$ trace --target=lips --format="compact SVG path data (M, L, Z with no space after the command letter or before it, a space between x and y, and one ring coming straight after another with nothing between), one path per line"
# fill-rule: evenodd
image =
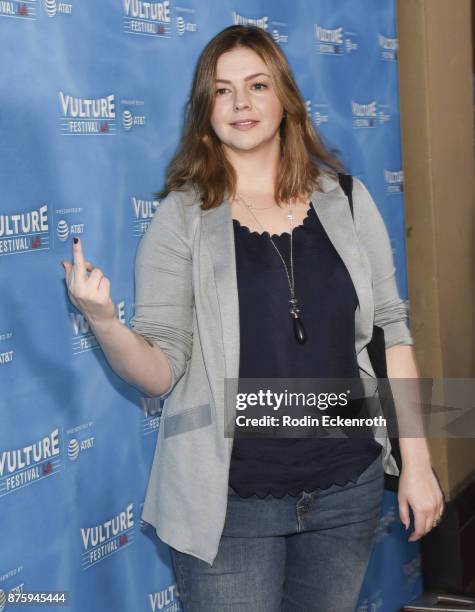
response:
M246 121L242 121L231 123L230 125L236 129L243 130L247 130L251 129L256 125L257 125L258 121L252 120L248 120Z

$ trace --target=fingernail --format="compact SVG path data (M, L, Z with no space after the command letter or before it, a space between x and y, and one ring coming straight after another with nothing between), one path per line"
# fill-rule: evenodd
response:
M74 237L73 240L74 244L77 244L79 240L79 239L78 237Z

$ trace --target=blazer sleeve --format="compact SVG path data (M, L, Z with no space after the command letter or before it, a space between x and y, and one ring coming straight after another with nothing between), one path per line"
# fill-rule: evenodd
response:
M135 264L135 296L134 313L130 325L132 329L152 343L157 343L167 357L171 369L172 379L170 387L161 397L167 395L183 375L192 350L192 323L193 313L192 264L191 249L186 236L182 205L174 192L170 192L158 206L150 224L138 247Z
M413 345L414 342L407 324L408 309L406 304L399 296L396 280L396 273L390 241L384 221L373 199L364 184L355 177L354 179L353 194L355 218L355 227L360 241L369 259L372 271L374 304L375 305L374 324L384 329L386 348L400 344Z

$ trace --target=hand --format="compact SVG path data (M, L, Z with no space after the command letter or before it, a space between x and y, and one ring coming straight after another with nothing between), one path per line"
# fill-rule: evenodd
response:
M429 463L409 464L403 465L399 479L398 495L399 513L400 518L407 530L410 525L409 506L411 507L414 517L414 523L415 529L407 540L412 542L427 534L435 525L434 521L439 521L445 509L444 496L437 479Z
M62 261L65 269L65 279L68 289L69 300L78 308L91 324L108 322L112 322L116 317L116 310L110 296L110 282L99 268L94 268L90 262L85 261L80 240L77 237L77 243L73 243L73 265L66 261ZM90 272L89 277L86 272Z

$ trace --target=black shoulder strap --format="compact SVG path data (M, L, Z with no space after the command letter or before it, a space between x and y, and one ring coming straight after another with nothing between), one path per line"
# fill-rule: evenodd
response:
M339 182L343 190L349 201L350 209L353 217L353 201L352 196L353 182L353 178L351 174L346 174L338 173Z

